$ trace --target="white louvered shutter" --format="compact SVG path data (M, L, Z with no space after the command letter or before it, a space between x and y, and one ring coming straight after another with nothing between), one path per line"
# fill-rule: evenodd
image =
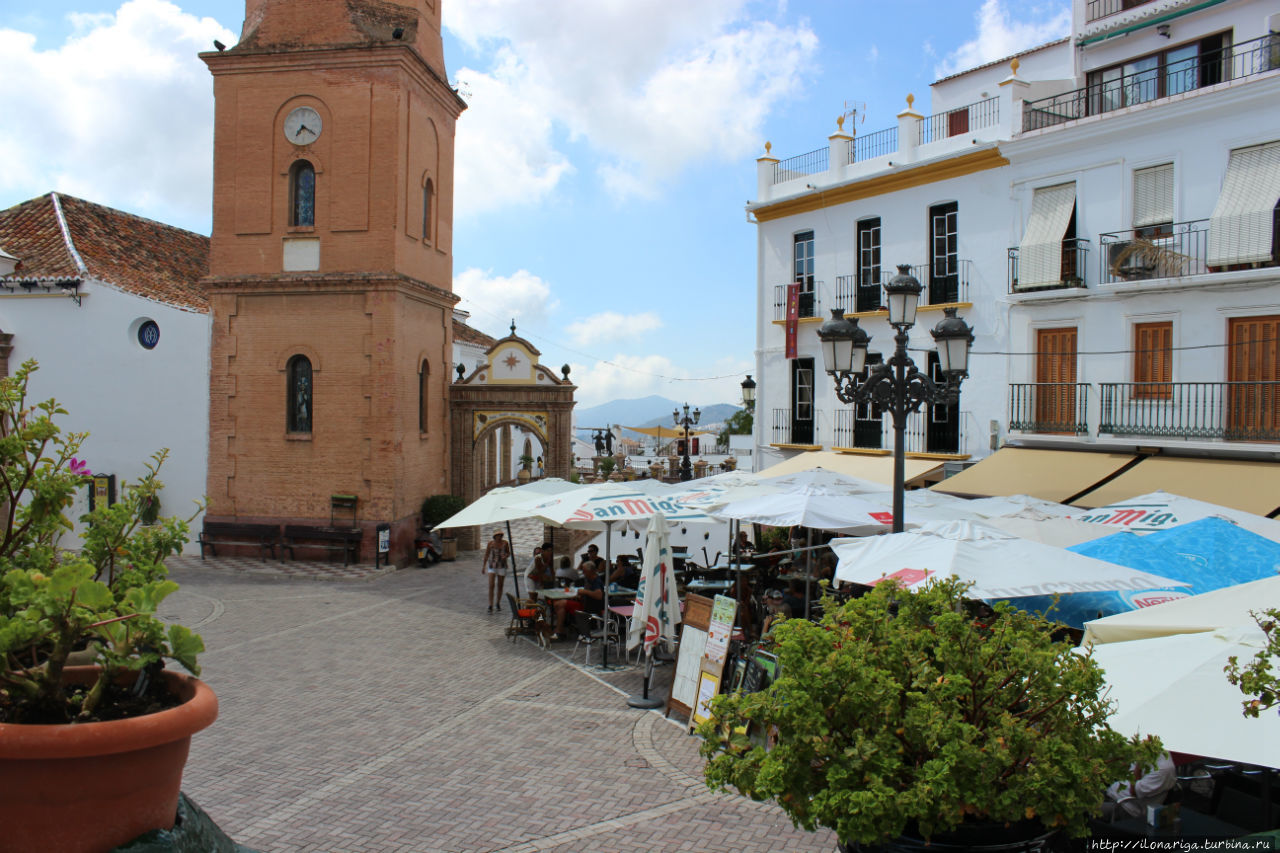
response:
M1230 155L1222 190L1210 220L1207 262L1211 267L1270 261L1271 255L1273 224L1273 211L1280 196L1280 141L1262 145L1233 150Z
M1062 242L1075 207L1076 192L1075 181L1063 184L1036 189L1033 196L1031 214L1019 248L1018 265L1018 289L1061 281L1062 255Z
M1134 171L1133 227L1136 228L1173 222L1174 206L1174 168L1172 163Z

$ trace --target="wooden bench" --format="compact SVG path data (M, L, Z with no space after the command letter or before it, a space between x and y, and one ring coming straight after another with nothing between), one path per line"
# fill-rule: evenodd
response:
M206 547L216 558L217 554L215 544L251 545L259 547L265 562L268 551L275 558L275 549L279 541L280 531L278 525L228 522L212 522L206 520L198 537L203 561Z
M343 552L345 566L358 559L359 549L363 531L359 528L342 528L301 525L285 525L284 530L284 540L281 546L290 559L294 558L294 546L316 548Z

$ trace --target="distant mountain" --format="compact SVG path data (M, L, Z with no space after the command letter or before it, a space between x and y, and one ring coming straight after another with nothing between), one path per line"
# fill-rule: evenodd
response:
M597 406L574 410L574 418L580 435L591 428L600 428L610 424L628 427L672 426L671 412L683 405L657 394L641 398L611 401ZM729 404L714 404L701 408L700 424L720 423L739 408Z

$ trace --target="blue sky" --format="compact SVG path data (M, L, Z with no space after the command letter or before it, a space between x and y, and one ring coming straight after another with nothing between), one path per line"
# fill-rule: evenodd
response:
M859 133L890 127L910 91L927 110L929 83L941 76L1067 34L1070 0L898 0L888 3L865 0L444 0L446 71L470 104L459 125L453 277L475 326L501 336L512 316L550 364L571 363L581 406L655 393L701 405L739 401L738 385L753 363L756 235L742 208L755 194L755 163L767 139L781 158L822 147L845 106L857 106ZM239 38L244 0L43 0L39 4L2 0L0 9L0 209L54 189L207 234L211 207L212 83L196 52Z

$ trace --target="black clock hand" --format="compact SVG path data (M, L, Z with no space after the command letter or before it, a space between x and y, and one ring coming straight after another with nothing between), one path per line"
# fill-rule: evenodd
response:
M305 125L301 125L295 134L295 137L300 137L304 132L311 133L312 131Z

